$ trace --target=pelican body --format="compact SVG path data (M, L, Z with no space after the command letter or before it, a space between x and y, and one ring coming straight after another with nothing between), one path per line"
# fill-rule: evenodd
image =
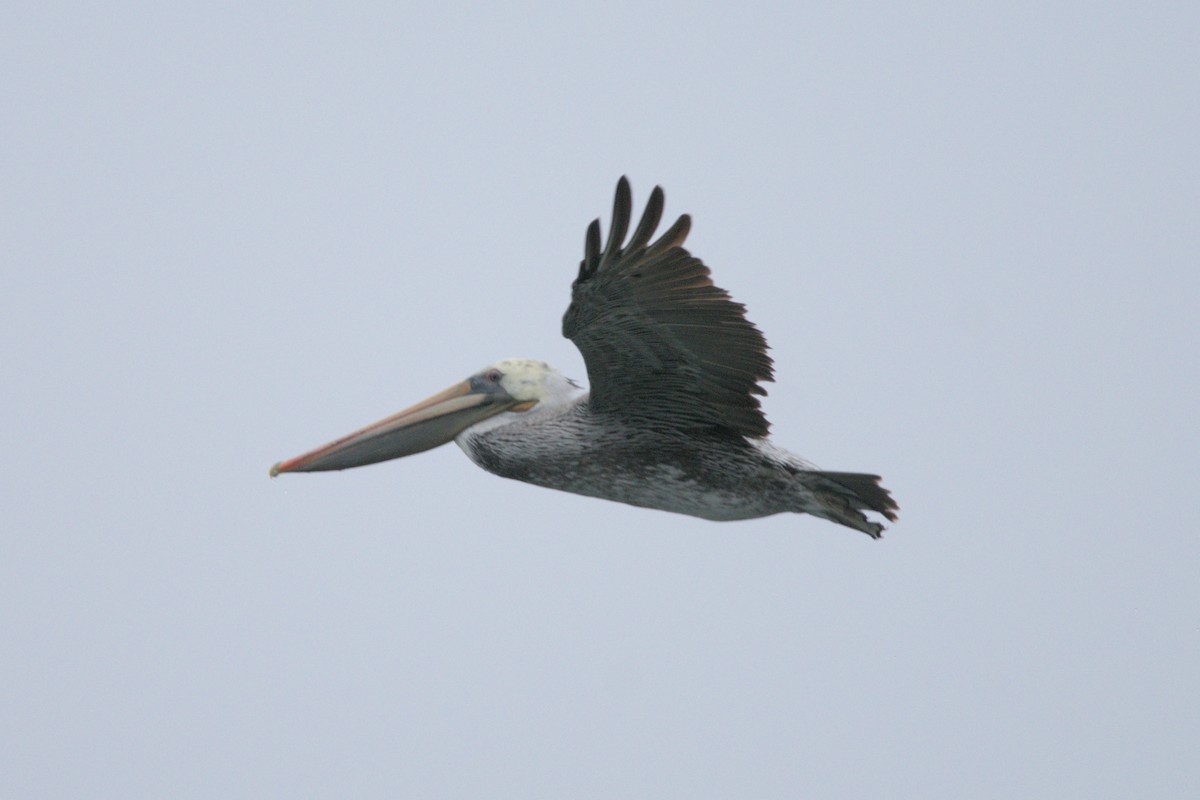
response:
M768 425L756 395L766 394L758 382L773 379L763 334L745 318L744 308L711 282L709 269L682 247L691 223L686 214L652 243L663 208L663 191L656 186L633 237L623 245L630 222L631 192L624 177L618 183L611 231L602 250L598 219L588 227L583 258L562 332L579 346L588 368L590 393L540 360L503 359L423 402L308 453L275 465L270 473L340 470L414 454L454 440L475 463L493 474L572 493L714 520L741 520L788 512L812 514L880 538L884 526L863 514L868 510L894 522L898 508L876 475L824 471L773 444L767 439Z

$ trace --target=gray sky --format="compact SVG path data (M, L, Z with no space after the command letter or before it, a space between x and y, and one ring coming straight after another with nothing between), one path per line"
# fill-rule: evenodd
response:
M1192 4L947 4L705 8L634 3L573 7L215 4L87 8L32 3L4 10L0 212L4 531L0 539L0 797L1181 797L1199 795L1200 544L1191 503L1196 487L1200 125L1196 11ZM779 375L765 403L777 443L827 468L882 473L902 512L882 542L807 516L721 524L596 501L498 479L477 469L454 447L346 473L267 477L268 466L429 395L499 357L538 357L583 380L582 358L558 332L589 220L608 212L618 176L629 174L638 211L656 182L667 190L667 215L693 214L692 247L768 336Z

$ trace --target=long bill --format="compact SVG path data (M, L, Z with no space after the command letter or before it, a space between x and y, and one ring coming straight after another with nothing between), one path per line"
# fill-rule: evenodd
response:
M473 380L466 380L420 403L300 456L275 464L270 471L271 478L285 472L308 472L346 469L412 455L444 444L475 423L517 406L519 402L497 385L483 385Z

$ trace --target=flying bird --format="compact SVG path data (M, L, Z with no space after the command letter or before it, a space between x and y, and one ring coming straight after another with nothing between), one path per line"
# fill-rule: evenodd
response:
M899 509L877 475L826 471L772 444L758 396L766 394L760 383L774 378L763 333L745 317L745 308L712 282L709 269L683 246L691 225L685 214L654 240L664 205L664 191L655 186L632 237L626 241L633 208L629 183L624 176L617 183L612 225L602 247L599 218L587 228L584 253L561 330L583 354L591 390L587 392L544 362L527 359L501 360L425 401L310 452L274 465L269 474L339 470L409 456L454 440L475 464L494 474L568 492L713 520L741 520L789 512L815 515L879 538L884 527L862 512L874 512L893 522Z

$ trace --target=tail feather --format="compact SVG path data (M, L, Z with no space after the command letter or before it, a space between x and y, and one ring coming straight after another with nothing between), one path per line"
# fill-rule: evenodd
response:
M889 491L880 485L881 476L858 473L832 472L819 472L821 476L848 490L852 496L850 500L853 508L878 512L890 521L895 522L898 518L896 513L899 509Z
M894 523L897 519L898 506L888 491L880 486L880 476L858 473L813 471L804 474L808 485L814 492L819 508L806 508L807 513L813 514L864 532L874 538L881 538L884 525L869 520L861 511L874 511Z

